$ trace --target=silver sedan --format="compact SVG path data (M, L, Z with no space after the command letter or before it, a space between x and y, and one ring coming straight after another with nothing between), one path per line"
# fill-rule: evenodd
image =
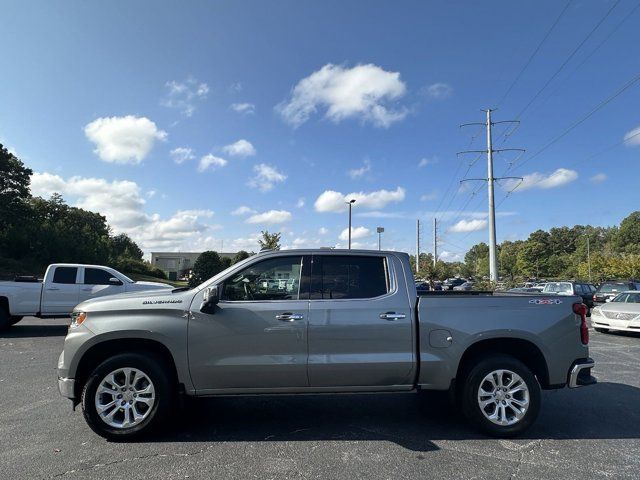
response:
M609 303L593 308L591 315L591 319L594 329L599 332L607 332L610 330L634 332L640 333L640 291L628 291L617 294Z

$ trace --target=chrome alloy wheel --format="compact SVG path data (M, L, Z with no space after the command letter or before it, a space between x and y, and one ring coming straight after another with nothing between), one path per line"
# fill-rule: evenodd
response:
M139 369L131 368L119 368L105 376L98 386L95 396L95 408L101 420L111 427L121 429L126 429L137 425L147 418L155 402L155 391L154 386L149 377Z
M502 426L508 426L516 424L524 417L528 410L530 401L529 389L525 381L513 371L501 369L493 371L484 377L480 384L477 397L479 406L484 416L494 424Z

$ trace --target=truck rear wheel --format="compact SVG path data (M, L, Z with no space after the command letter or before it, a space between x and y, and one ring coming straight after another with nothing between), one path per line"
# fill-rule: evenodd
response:
M0 331L5 329L12 325L10 318L11 318L6 310L1 306L0 307Z
M462 388L460 401L464 415L481 430L490 435L498 437L510 437L520 434L530 427L537 417L540 409L541 401L540 385L530 369L514 357L506 355L491 355L483 358L474 366L468 370L461 380Z
M164 361L151 354L144 355L129 353L116 355L104 361L93 370L83 388L81 403L85 419L93 431L109 440L127 440L142 436L153 430L169 416L175 392L169 379L163 369Z
M23 316L10 316L9 319L9 325L14 325L19 322L23 319Z

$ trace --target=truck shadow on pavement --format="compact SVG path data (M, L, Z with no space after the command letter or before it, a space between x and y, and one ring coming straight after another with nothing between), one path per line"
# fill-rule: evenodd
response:
M12 326L5 330L0 330L0 338L28 338L66 336L68 329L68 325L62 325L58 324L50 325L31 325L29 324L23 325L19 323L13 326Z
M389 441L412 451L427 452L440 449L433 441L444 440L482 440L488 438L473 429L450 406L445 395L371 394L367 395L322 395L218 398L189 400L185 409L177 414L172 428L151 441L182 442L339 441ZM543 392L543 408L535 425L518 439L527 441L545 439L640 439L640 413L637 408L640 403L640 389L629 385L614 383L602 383L594 386L571 391L567 389Z

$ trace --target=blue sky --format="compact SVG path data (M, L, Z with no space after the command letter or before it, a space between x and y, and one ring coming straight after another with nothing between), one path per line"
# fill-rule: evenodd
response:
M472 244L486 240L486 186L471 182L455 193L462 178L486 177L486 158L456 157L459 150L485 148L485 136L477 128L459 129L459 123L484 121L483 108L498 106L493 121L514 119L586 37L586 41L520 117L521 126L505 139L505 126L495 125L495 147L524 148L528 151L508 170L515 153L496 154L495 173L526 177L526 181L504 200L514 183L504 182L496 190L498 240L525 238L535 229L574 224L614 225L639 206L637 164L640 153L640 135L624 143L625 136L640 127L640 82L636 83L539 154L533 155L640 73L636 60L640 34L640 9L629 16L637 1L573 0L506 98L500 101L565 5L566 1L492 2L150 2L4 2L0 49L4 73L0 78L0 140L34 169L33 192L46 196L57 190L72 204L103 213L116 231L129 233L147 250L258 249L254 238L263 229L282 231L284 246L344 246L347 220L342 201L355 192L354 237L357 246L376 247L375 227L384 226L383 247L412 251L415 247L415 219L425 222L423 249L431 250L432 217L440 218L440 247L445 259L459 259Z

